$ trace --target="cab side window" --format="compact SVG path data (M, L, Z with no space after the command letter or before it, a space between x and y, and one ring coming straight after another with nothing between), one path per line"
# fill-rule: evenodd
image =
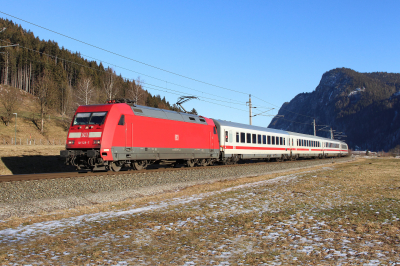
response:
M118 125L125 125L125 116L123 115L122 114L118 123Z

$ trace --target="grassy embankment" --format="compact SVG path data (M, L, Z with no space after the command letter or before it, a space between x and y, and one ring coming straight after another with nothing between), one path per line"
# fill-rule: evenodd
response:
M18 101L16 109L14 111L17 115L17 122L14 115L8 125L4 121L5 112L5 107L0 103L0 175L11 174L21 174L64 171L68 170L58 158L59 152L64 147L67 134L67 127L71 118L63 118L59 115L53 112L46 115L44 126L44 132L41 134L41 123L39 110L39 106L35 97L20 90L2 85L0 87L0 97L4 97L4 88L16 90ZM15 121L17 125L17 146L10 144L14 142L15 136Z
M67 128L69 125L71 118L65 117L63 120L62 116L51 110L49 112L45 117L44 122L44 132L41 134L41 123L39 107L37 100L33 95L20 90L2 85L0 85L0 97L3 97L4 88L17 90L18 103L17 103L16 108L13 112L17 113L17 144L19 145L21 138L21 144L26 146L28 140L32 145L35 141L36 145L50 141L52 144L55 140L57 144L59 139L65 141L67 133ZM11 120L7 126L4 121L3 117L5 116L5 107L0 102L0 145L5 144L11 144L11 138L15 138L15 116L13 115Z
M60 222L76 221L75 215L103 211L113 211L106 216L95 218L95 214L85 216L71 226L49 229L50 235L44 231L25 237L20 233L12 234L11 238L23 237L15 242L0 242L0 261L7 263L53 262L62 264L105 263L113 264L123 261L135 264L149 264L180 265L193 262L199 265L217 264L223 262L252 264L280 262L284 264L335 264L339 262L352 264L373 263L389 264L400 260L400 176L399 171L400 159L360 159L354 162L319 167L306 171L295 171L288 173L278 181L272 182L279 174L228 181L192 187L184 190L156 196L97 206L89 209L84 208L46 215L4 221L0 229L21 225L20 231L34 229L38 222L54 220ZM156 209L144 211L138 209L148 206ZM133 210L137 211L130 214L118 212Z

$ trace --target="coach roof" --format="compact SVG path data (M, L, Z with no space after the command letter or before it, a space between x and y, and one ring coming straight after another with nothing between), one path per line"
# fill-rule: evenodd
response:
M282 134L289 135L288 132L281 130L274 129L270 128L266 128L257 126L242 124L228 121L222 120L213 119L214 123L218 126L222 126L233 127L242 129L255 130L271 133Z

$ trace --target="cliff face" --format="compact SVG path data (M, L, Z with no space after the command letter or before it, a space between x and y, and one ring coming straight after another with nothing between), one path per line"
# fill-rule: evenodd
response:
M341 68L324 73L319 84L313 92L299 94L288 103L284 103L278 113L284 118L274 118L268 127L309 134L313 134L312 120L316 118L317 129L321 129L320 125L328 125L338 132L344 132L347 137L342 139L348 143L350 148L356 148L374 150L388 150L400 144L400 74L378 72L372 73L359 73L351 69ZM330 133L325 131L317 131L318 136L330 137Z

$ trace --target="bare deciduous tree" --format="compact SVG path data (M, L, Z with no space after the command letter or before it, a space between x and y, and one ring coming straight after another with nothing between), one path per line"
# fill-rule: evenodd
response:
M116 79L116 76L114 72L111 68L110 69L109 67L105 73L103 80L103 86L105 94L106 94L107 100L111 100L114 99L118 92L118 88L115 83Z
M5 123L7 127L13 116L13 113L16 113L18 109L18 106L22 104L22 98L18 92L19 89L2 85L4 86L0 86L0 100L5 109L5 114L3 117L4 124Z
M44 120L46 114L47 114L51 100L51 94L53 91L54 87L54 83L51 79L47 71L45 71L43 75L41 77L40 76L35 84L36 89L35 90L37 98L37 102L39 106L41 117L41 126L40 128L42 135L44 131Z
M136 104L144 104L141 102L144 102L143 97L144 99L144 92L142 88L142 82L140 79L140 77L138 77L137 80L133 80L133 81L129 83L128 92L128 97L133 100L134 100Z
M78 83L76 96L78 101L77 102L78 105L88 105L91 103L95 93L95 90L93 86L91 77L87 76L83 76Z
M72 106L73 100L72 85L71 87L68 83L61 88L61 110L62 118L64 119L65 116L68 115L69 111L70 111Z

